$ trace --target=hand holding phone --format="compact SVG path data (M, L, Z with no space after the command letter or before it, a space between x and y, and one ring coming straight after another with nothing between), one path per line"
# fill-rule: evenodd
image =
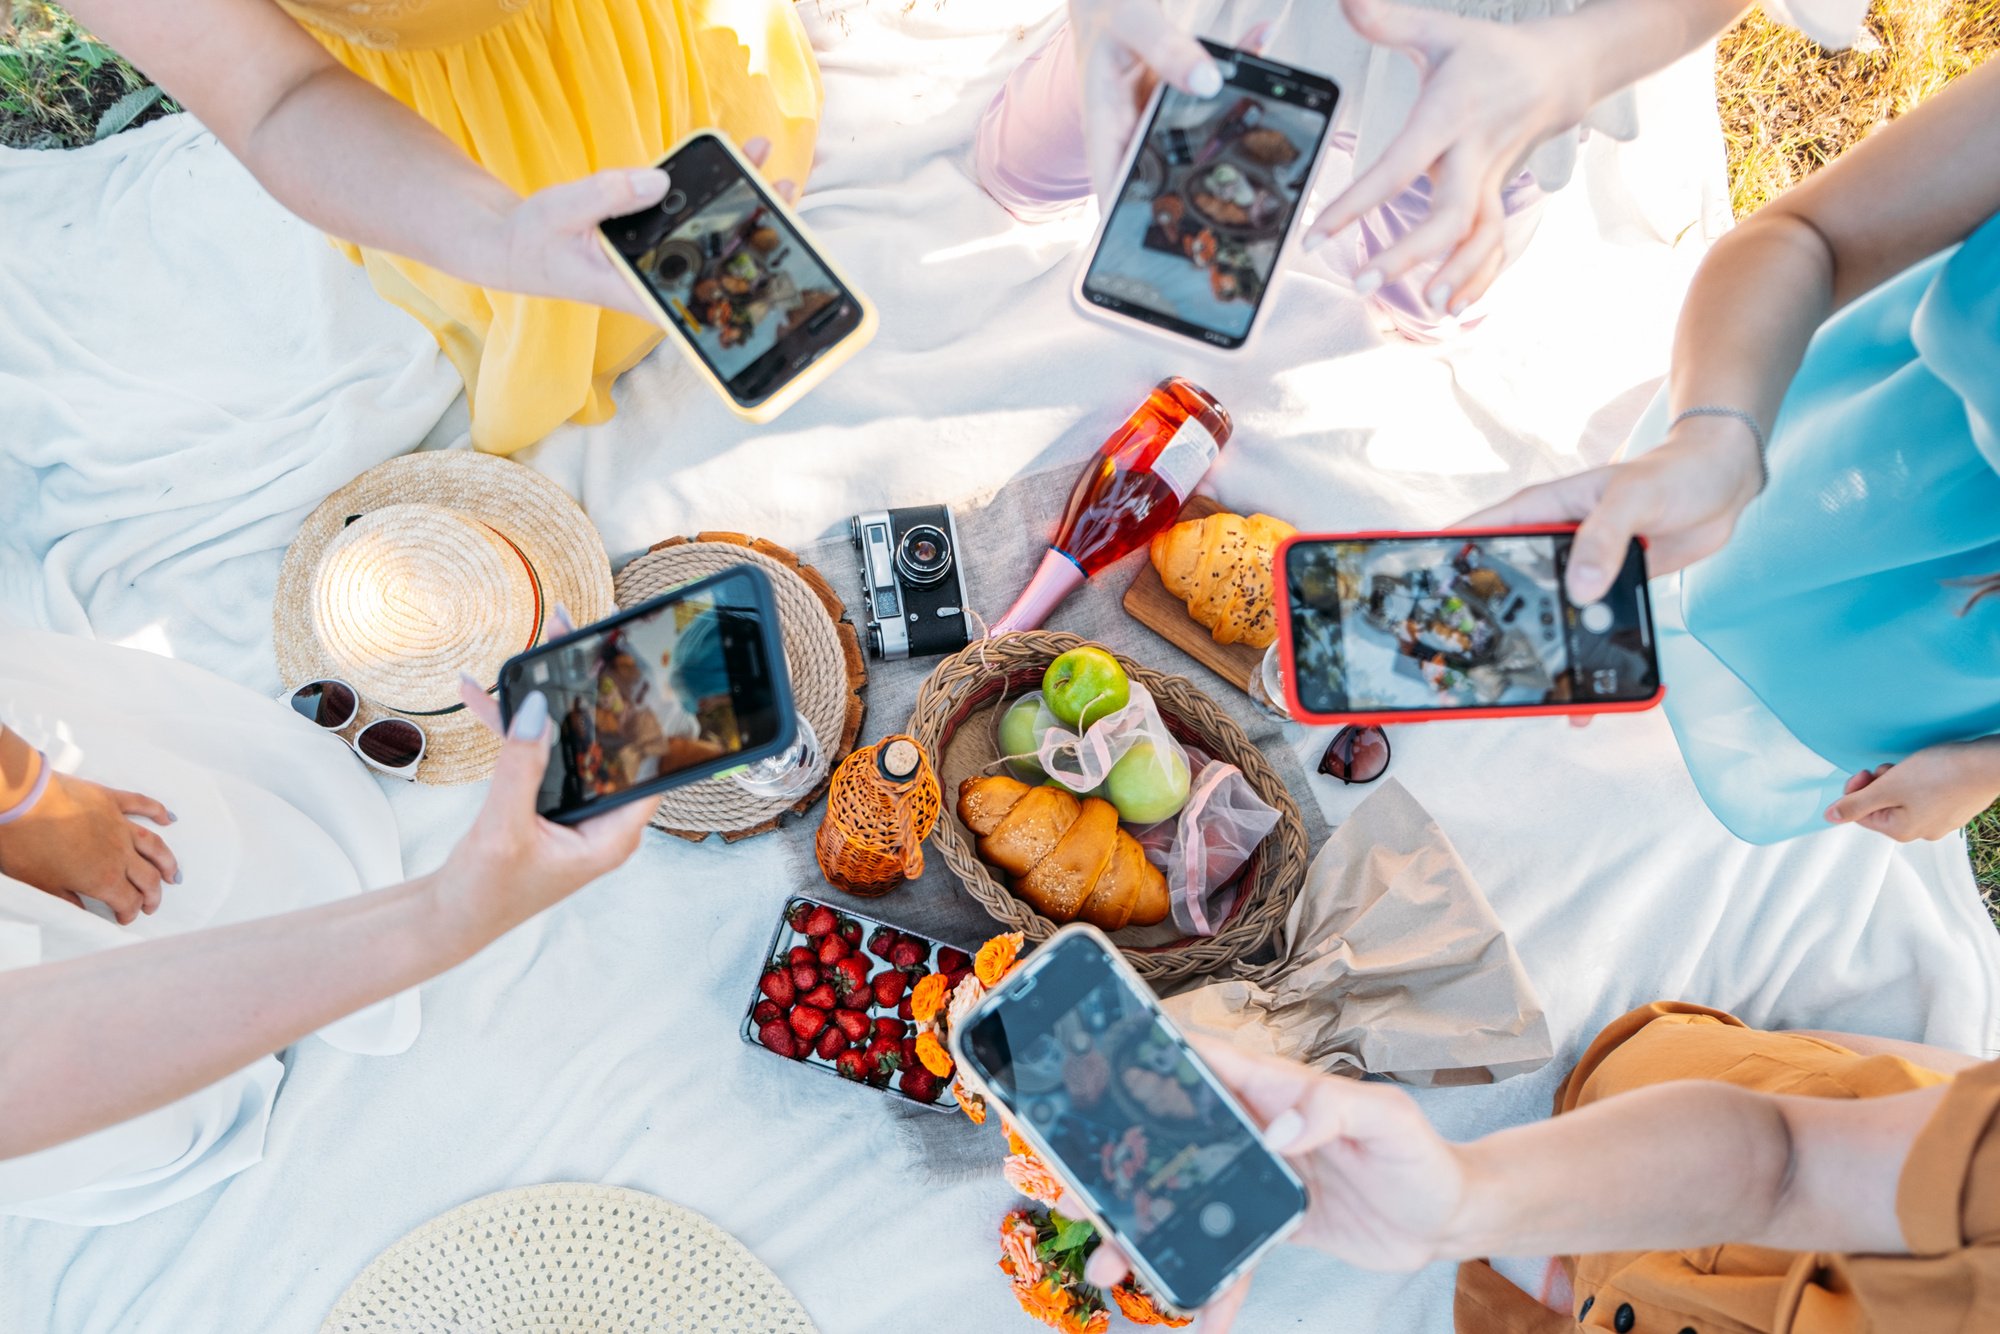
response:
M1305 1188L1295 1172L1266 1147L1248 1115L1159 1008L1156 997L1101 932L1074 924L1055 933L951 1030L954 1057L1084 1205L1091 1222L1131 1260L1148 1290L1176 1308L1189 1311L1208 1304L1301 1220L1306 1210Z
M1579 606L1563 590L1575 529L1556 527L1297 536L1283 543L1276 554L1279 633L1288 707L1301 722L1380 725L1444 717L1499 717L1633 711L1651 708L1663 695L1653 637L1644 548L1635 540L1624 550L1622 566L1599 599Z

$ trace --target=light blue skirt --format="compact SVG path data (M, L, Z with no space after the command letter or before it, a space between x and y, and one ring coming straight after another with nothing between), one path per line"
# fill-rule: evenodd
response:
M2000 733L2000 597L1965 612L1971 580L2000 572L2000 216L1955 248L1920 263L1840 311L1814 338L1774 425L1769 448L1770 486L1748 507L1725 550L1653 588L1667 711L1695 781L1709 807L1739 838L1765 844L1826 827L1822 814L1854 771L1903 759L1926 746ZM1649 447L1664 433L1664 405L1656 401L1633 438Z

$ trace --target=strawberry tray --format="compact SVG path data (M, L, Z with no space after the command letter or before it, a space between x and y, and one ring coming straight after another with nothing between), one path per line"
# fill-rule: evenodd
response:
M930 972L944 972L952 984L973 965L968 952L810 898L796 897L788 902L763 962L741 1030L744 1041L783 1057L884 1091L928 1109L956 1109L949 1082L926 1071L914 1052L916 1031L910 1012L910 994L917 981Z

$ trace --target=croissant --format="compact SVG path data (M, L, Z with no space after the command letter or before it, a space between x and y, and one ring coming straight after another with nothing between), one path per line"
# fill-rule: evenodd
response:
M1156 924L1167 917L1170 906L1165 877L1146 858L1138 842L1120 827L1116 808L1100 798L1079 798L1053 785L1031 787L1005 775L968 778L960 787L957 813L977 837L980 857L1012 878L1012 892L1043 915L1064 924L1080 917L1105 931Z
M1244 644L1257 649L1268 648L1277 636L1273 594L1273 565L1277 545L1297 531L1289 525L1264 514L1219 513L1180 523L1154 537L1150 547L1151 560L1167 590L1184 601L1192 618L1209 629L1218 644Z

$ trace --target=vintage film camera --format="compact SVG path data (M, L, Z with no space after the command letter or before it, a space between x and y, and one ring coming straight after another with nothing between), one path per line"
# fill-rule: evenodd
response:
M861 558L864 603L867 609L866 640L872 657L889 660L949 654L967 646L971 640L956 530L949 510L943 506L915 506L859 514L850 521L850 536Z

